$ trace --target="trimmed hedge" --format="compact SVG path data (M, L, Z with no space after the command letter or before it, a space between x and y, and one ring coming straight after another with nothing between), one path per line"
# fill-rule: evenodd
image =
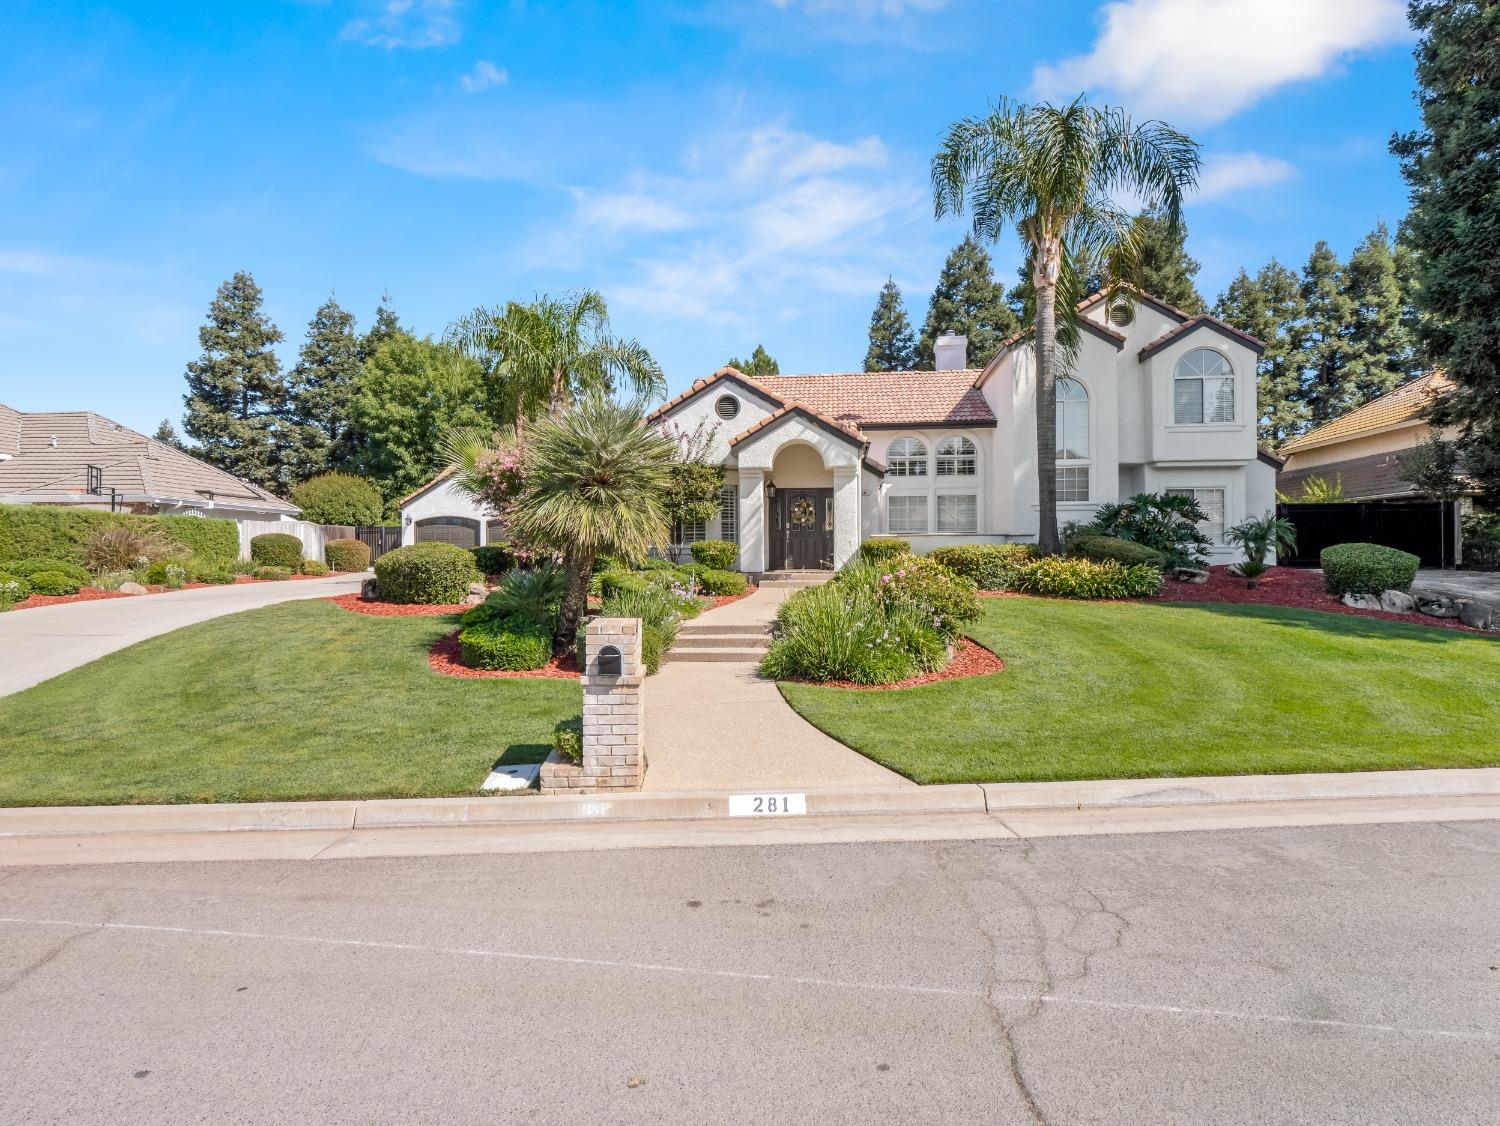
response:
M1082 534L1074 537L1067 545L1067 555L1086 559L1096 562L1114 561L1129 566L1144 564L1163 569L1166 565L1166 555L1153 548L1114 536Z
M238 525L232 520L187 516L167 515L156 517L144 517L139 519L159 521L170 539L183 546L188 554L210 562L221 568L233 563L239 556L240 544Z
M880 563L887 559L911 553L911 545L909 540L892 537L878 537L864 540L860 546L860 557L869 563Z
M1035 548L1029 544L1008 544L1004 545L959 545L935 549L926 556L956 575L970 580L982 591L1010 591L1020 573L1035 557Z
M583 720L581 715L560 722L554 727L553 745L559 756L566 761L577 764L582 762L582 730Z
M81 587L89 584L92 580L90 573L83 567L73 563L52 559L21 559L0 563L0 571L16 577L25 578L40 572L57 572L77 581Z
M697 577L700 589L704 594L716 596L737 596L745 593L748 588L748 581L743 574L729 570L717 569L704 569Z
M1087 559L1058 557L1042 557L1028 566L1019 578L1017 589L1023 592L1049 597L1083 599L1127 599L1145 597L1155 593L1162 584L1162 572L1149 564L1139 564L1127 567L1116 561L1095 562Z
M361 477L337 472L329 472L311 478L296 486L291 492L289 500L301 509L301 519L319 524L349 526L366 526L379 524L383 516L384 502L378 490L367 480Z
M544 626L518 621L486 621L463 629L459 636L462 664L475 669L521 671L539 669L547 664L552 654L551 631Z
M183 554L192 554L229 564L239 556L239 535L236 523L229 520L184 516L143 516L64 506L26 506L0 505L0 559L55 559L77 565L85 564L87 545L97 533L110 526L129 525L156 527L183 549Z
M1369 543L1350 543L1331 546L1320 552L1320 563L1324 573L1326 590L1335 595L1354 594L1378 595L1386 590L1408 591L1415 577L1420 561L1418 556L1397 549Z
M691 544L690 549L694 562L711 569L721 571L730 571L738 554L738 545L728 541L715 539L695 542Z
M303 543L297 536L284 533L266 533L252 538L250 544L250 556L252 561L261 566L285 567L294 572L300 568L303 560Z
M302 560L301 567L301 574L314 577L322 577L330 574L330 569L327 565L320 561L310 559Z
M379 597L389 602L427 604L451 604L461 602L469 593L468 586L480 579L472 554L466 549L451 544L429 541L399 548L382 555L375 563L376 584Z
M516 564L515 556L506 544L489 544L468 549L474 556L476 565L483 575L502 575L514 568Z
M325 558L328 565L332 570L340 572L362 572L370 566L371 548L360 540L349 538L338 538L325 542Z

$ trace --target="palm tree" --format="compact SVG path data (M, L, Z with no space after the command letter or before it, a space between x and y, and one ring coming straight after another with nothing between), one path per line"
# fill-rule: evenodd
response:
M1055 402L1059 338L1067 349L1076 339L1077 304L1085 277L1099 270L1116 285L1139 277L1140 236L1132 213L1114 202L1113 192L1133 197L1134 210L1157 210L1174 230L1180 222L1183 194L1195 185L1200 161L1194 140L1158 120L1135 125L1121 109L1091 106L1082 97L1066 106L1030 105L1003 100L984 118L966 118L951 126L931 166L936 216L961 215L968 206L975 235L993 242L1012 222L1024 249L1031 284L1037 365L1036 418L1041 552L1057 553Z
M515 419L517 430L544 409L555 418L582 395L614 392L618 381L626 382L634 395L655 399L665 395L665 379L660 367L640 343L610 335L607 305L598 291L586 290L555 298L543 294L530 303L511 302L502 309L478 308L451 326L447 337L484 362L502 395L505 414Z

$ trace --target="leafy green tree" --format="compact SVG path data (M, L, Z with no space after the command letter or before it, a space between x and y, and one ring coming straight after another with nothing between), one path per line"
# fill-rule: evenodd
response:
M164 418L153 433L152 438L157 441L178 449L184 449L184 446L172 422Z
M1056 498L1056 388L1059 336L1066 350L1076 339L1080 282L1101 269L1114 279L1135 283L1140 277L1140 234L1132 216L1112 200L1112 192L1129 193L1173 224L1179 223L1184 192L1195 184L1200 161L1195 141L1158 120L1135 125L1121 109L1091 106L1081 98L1063 107L1001 102L985 118L967 118L951 126L931 167L937 217L971 208L973 233L992 243L1012 222L1026 255L1034 317L1037 376L1035 398L1039 503L1039 548L1046 555L1059 551Z
M914 367L921 370L932 370L935 362L935 342L939 336L947 334L966 334L970 363L985 365L998 350L1002 342L1016 331L1020 323L1005 297L1004 287L995 279L990 255L972 234L967 236L948 254L931 298L921 334L916 343Z
M1252 276L1242 269L1217 301L1214 312L1221 320L1261 340L1266 346L1257 368L1260 440L1277 448L1306 429L1308 413L1300 395L1302 374L1293 334L1304 313L1298 274L1274 259Z
M355 330L355 318L331 296L314 312L297 363L289 373L282 431L283 476L290 483L301 482L350 461L355 443L347 414L352 387L363 367L362 344Z
M1430 432L1419 444L1399 456L1402 479L1413 485L1423 495L1434 500L1447 501L1460 499L1468 489L1464 479L1461 452L1457 443L1443 439L1438 432Z
M391 298L388 291L382 293L381 300L376 310L371 328L360 338L360 350L362 360L366 360L377 352L382 345L404 332L397 316L391 305Z
M1394 137L1391 144L1411 193L1412 209L1406 225L1407 240L1419 256L1420 341L1432 363L1442 365L1455 386L1433 412L1437 422L1459 426L1467 471L1492 505L1500 505L1500 252L1500 117L1500 5L1476 0L1411 0L1408 16L1421 37L1414 51L1422 128Z
M1187 227L1184 223L1173 224L1159 214L1148 212L1136 217L1137 234L1140 244L1140 265L1139 286L1146 293L1191 314L1207 312L1207 305L1193 281L1200 269L1200 263L1186 252Z
M1384 224L1380 224L1359 244L1344 267L1343 285L1354 315L1348 328L1344 381L1356 405L1370 401L1420 373L1396 249Z
M765 349L763 345L758 344L747 361L732 357L725 366L733 367L749 377L776 375L780 374L779 364Z
M360 477L338 472L328 472L311 478L297 485L291 492L289 500L301 509L301 519L321 524L365 526L379 524L385 507L382 496L372 483Z
M267 489L278 489L281 483L276 431L277 415L287 392L274 346L284 337L263 311L261 290L248 272L240 271L219 286L204 324L199 328L200 357L186 365L185 430L199 444L198 456L236 476Z
M381 345L355 379L349 403L350 422L364 437L352 460L351 469L374 482L388 504L430 480L446 464L442 444L445 433L458 428L492 429L506 420L486 412L484 373L478 362L453 347L399 331Z
M1319 240L1303 269L1300 289L1303 308L1301 318L1294 328L1293 338L1302 371L1299 399L1305 404L1310 425L1316 426L1343 415L1360 403L1351 379L1349 330L1355 319L1356 307L1345 281L1342 264L1327 242Z
M870 321L868 350L864 361L864 370L872 372L905 371L915 367L915 351L913 330L903 303L901 291L893 279L889 278L882 288Z

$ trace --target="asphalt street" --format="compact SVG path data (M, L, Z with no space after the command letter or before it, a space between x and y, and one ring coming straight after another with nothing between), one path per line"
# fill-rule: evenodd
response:
M1129 1123L1494 1123L1500 1110L1500 821L1047 839L612 851L521 855L7 868L0 878L0 1123L23 1123Z

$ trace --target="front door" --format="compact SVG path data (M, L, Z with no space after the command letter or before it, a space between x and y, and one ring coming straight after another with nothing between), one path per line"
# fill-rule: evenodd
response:
M831 489L783 489L778 492L779 535L781 551L780 567L786 569L831 569L833 552L833 498Z

